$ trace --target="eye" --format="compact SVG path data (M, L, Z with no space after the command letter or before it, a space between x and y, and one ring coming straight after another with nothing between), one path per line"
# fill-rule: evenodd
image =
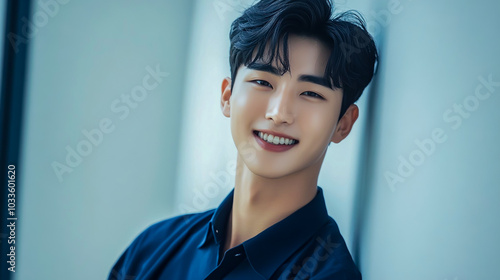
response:
M252 82L259 84L259 85L272 88L272 86L269 82L262 80L253 80Z
M322 99L325 99L322 96L314 92L308 91L301 93L311 97Z

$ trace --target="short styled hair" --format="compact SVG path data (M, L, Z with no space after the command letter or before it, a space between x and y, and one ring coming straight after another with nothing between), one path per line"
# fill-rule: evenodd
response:
M238 68L242 65L247 66L258 61L271 65L274 61L282 73L289 71L288 47L288 38L290 34L305 36L317 39L326 45L331 51L327 64L324 75L332 89L343 88L343 95L340 115L339 119L343 116L349 106L358 100L362 93L373 77L375 64L378 59L378 55L373 38L368 32L363 18L357 11L347 11L332 17L333 5L330 0L261 0L244 11L242 15L232 23L230 31L230 67L232 83L230 88L233 88ZM283 51L279 53L281 43Z

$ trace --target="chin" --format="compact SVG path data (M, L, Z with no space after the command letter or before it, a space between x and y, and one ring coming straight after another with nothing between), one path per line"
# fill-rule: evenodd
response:
M281 166L280 168L276 168L276 166L270 163L264 164L260 164L256 162L248 162L250 163L245 162L246 167L253 173L261 177L269 179L279 179L297 172L300 169L294 168L291 166Z

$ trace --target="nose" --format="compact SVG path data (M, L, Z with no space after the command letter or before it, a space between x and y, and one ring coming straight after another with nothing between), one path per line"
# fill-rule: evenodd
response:
M293 111L293 97L290 93L283 90L279 92L275 92L269 101L268 106L266 113L266 119L272 120L277 125L285 123L292 124L294 120Z

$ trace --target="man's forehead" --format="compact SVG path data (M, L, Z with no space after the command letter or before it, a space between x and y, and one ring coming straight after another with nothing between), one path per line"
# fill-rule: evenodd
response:
M289 66L287 70L287 68L275 58L272 62L266 61L263 59L258 59L255 61L253 61L247 65L246 66L247 69L254 70L268 72L269 72L276 75L283 75L287 72L290 72Z
M274 56L273 61L264 60L260 58L247 64L241 66L251 71L261 71L270 73L278 76L282 76L287 73L291 75L306 75L325 76L329 76L326 72L326 64L321 66L317 65L315 60L305 60L305 62L299 66L293 64L293 58L291 63L290 60L284 62ZM287 62L287 65L283 64Z

